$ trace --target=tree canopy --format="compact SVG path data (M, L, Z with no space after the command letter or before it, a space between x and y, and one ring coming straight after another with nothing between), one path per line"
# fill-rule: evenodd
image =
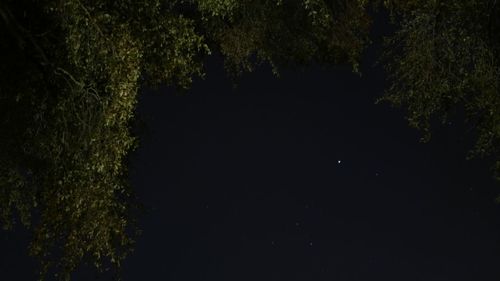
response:
M15 211L23 224L33 229L35 235L29 252L42 260L42 277L51 269L66 280L78 264L85 260L99 267L107 262L118 266L130 248L134 232L131 217L133 202L126 178L126 156L135 145L135 140L129 130L137 98L138 88L143 81L154 83L174 83L187 88L193 76L201 74L200 55L208 51L200 35L195 33L193 21L174 11L174 4L163 4L159 1L74 1L39 1L34 5L29 1L9 1L0 6L2 21L1 56L0 106L2 138L0 192L1 218L5 229L12 226Z
M239 75L262 63L269 63L277 74L280 68L312 64L348 64L357 72L363 51L369 43L372 7L381 1L273 0L181 0L171 1L149 0L69 0L49 1L8 0L0 2L0 147L0 221L5 229L11 229L18 221L34 231L30 252L41 260L41 278L52 273L67 281L77 266L86 261L101 270L109 266L118 267L132 247L137 229L134 225L134 215L137 211L133 193L127 182L127 156L138 143L130 130L140 86L166 84L188 89L194 77L203 76L203 58L215 51L222 54L229 74ZM464 109L469 122L476 130L477 140L471 155L492 156L496 162L496 172L500 174L500 135L499 54L500 9L495 1L458 1L453 2L426 0L403 1L389 0L382 4L390 11L397 30L386 45L387 68L391 84L383 100L406 108L410 125L422 130L427 140L434 117L445 121L454 111Z
M359 58L368 41L368 37L370 22L365 5L362 1L334 1L312 0L290 1L273 0L242 1L230 0L223 1L205 0L199 0L198 5L201 15L201 23L211 45L223 54L226 60L226 64L231 72L250 71L255 64L262 62L270 63L276 72L280 66L302 65L312 63L351 64L356 70Z
M391 84L384 99L408 109L408 118L410 125L424 131L424 141L430 138L432 120L439 120L443 122L463 111L468 125L473 129L476 141L470 153L470 157L483 157L488 156L495 161L494 170L496 177L500 179L500 49L500 40L498 36L500 29L500 8L495 1L475 1L471 0L455 2L422 0L424 1L389 1L388 6L392 13L399 28L394 36L389 39L386 52L390 57L387 66Z

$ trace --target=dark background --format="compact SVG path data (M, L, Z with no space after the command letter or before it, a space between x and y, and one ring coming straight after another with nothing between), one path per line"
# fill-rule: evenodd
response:
M278 79L264 66L238 80L236 89L224 71L221 59L216 56L207 62L207 79L196 81L189 92L181 93L171 88L144 90L140 98L138 115L145 125L138 150L131 157L131 176L133 187L149 211L139 221L144 232L138 241L135 252L125 262L123 270L124 280L234 281L261 280L409 281L414 280L494 281L500 279L500 207L493 202L500 186L491 180L488 162L464 160L471 139L455 121L436 127L431 143L419 143L420 133L408 127L401 111L392 109L386 104L373 104L383 92L385 78L382 70L369 64L363 66L363 77L355 75L347 68L322 69L313 65L305 70L285 70ZM0 269L2 280L35 280L35 262L26 256L27 232L20 229L15 232L0 232ZM95 277L84 269L76 275L77 280L91 280ZM375 51L366 53L371 63Z
M127 280L433 280L500 280L500 209L493 202L498 187L491 180L487 165L464 160L468 139L463 137L463 129L451 124L438 127L430 144L419 143L419 133L409 128L400 111L391 110L388 105L375 105L374 101L383 93L384 78L380 69L367 68L363 77L355 76L346 69L323 70L313 67L305 71L285 71L278 80L265 68L241 78L237 89L233 89L220 64L211 62L206 81L196 83L190 93L183 95L170 94L166 91L148 92L142 97L140 111L151 130L134 157L133 181L143 199L154 210L143 220L145 233L138 244L136 253L128 260L124 271Z

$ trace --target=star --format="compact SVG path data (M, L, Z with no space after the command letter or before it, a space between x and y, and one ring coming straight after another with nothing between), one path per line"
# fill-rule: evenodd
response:
M338 160L337 163L340 164L341 162L341 160Z

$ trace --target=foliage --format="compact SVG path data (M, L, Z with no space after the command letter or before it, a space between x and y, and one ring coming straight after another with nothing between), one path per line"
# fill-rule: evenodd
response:
M345 1L333 4L326 1L231 1L227 0L173 1L147 0L142 1L76 0L47 1L10 0L0 2L0 47L1 51L0 82L1 147L0 156L0 218L5 229L11 229L18 218L25 226L33 229L34 238L29 251L42 261L41 278L52 272L62 279L70 279L72 271L83 262L89 262L99 269L109 265L118 266L131 248L134 239L133 208L133 195L127 184L126 156L137 143L130 132L139 87L144 83L155 85L163 83L188 87L193 77L202 75L202 58L210 52L207 44L220 49L233 69L250 68L253 55L276 66L291 63L306 63L313 60L356 63L367 37L368 19L361 4L355 1Z
M226 60L226 64L231 73L240 73L244 71L251 71L255 65L261 62L266 62L271 64L276 72L280 66L302 65L314 62L324 64L334 63L338 64L349 63L357 70L359 57L368 41L368 34L370 22L363 1L344 1L298 0L289 1L275 0L196 0L202 15L203 25L213 46L223 54Z
M92 262L97 268L110 263L118 266L129 250L133 241L134 231L131 215L133 199L126 180L125 157L135 145L135 139L130 133L129 124L134 112L139 84L144 80L154 83L174 83L187 88L193 76L201 74L199 55L207 51L201 36L195 33L192 20L173 12L174 6L155 1L140 3L133 1L68 1L40 1L33 5L16 1L7 2L0 7L2 18L2 37L0 41L2 61L0 91L2 150L0 156L0 215L5 228L11 228L15 217L14 210L24 225L33 227L34 236L30 252L42 260L42 277L50 270L59 275L61 279L69 279L72 271L83 261Z
M202 61L213 50L223 55L229 72L237 75L251 70L260 63L269 63L277 74L279 68L312 64L349 64L357 71L360 57L369 40L370 24L368 4L382 1L350 0L177 0L171 1L149 0L36 0L5 0L0 2L0 145L0 220L4 228L10 229L19 221L34 231L30 252L42 261L41 278L52 272L66 281L79 264L87 261L102 271L109 266L118 267L132 247L135 236L134 215L137 211L132 191L127 184L126 156L137 144L130 131L139 88L146 83L152 85L167 84L187 88L195 76L203 76ZM497 161L497 170L500 174L500 134L499 55L500 7L493 1L385 0L384 4L391 12L398 30L386 45L391 86L383 99L408 109L408 118L411 125L423 130L428 140L433 117L445 120L458 108L464 108L470 123L477 127L477 141L472 155L492 155Z
M476 130L477 140L470 156L491 156L497 161L496 168L497 176L500 176L500 80L500 41L497 35L500 30L500 8L495 1L476 1L472 0L451 2L447 1L417 0L413 1L387 1L386 3L393 13L399 28L395 36L390 39L387 54L392 57L388 66L392 84L385 99L396 105L408 108L408 118L411 126L424 130L424 141L430 138L430 125L435 116L445 122L453 112L463 109L470 124Z

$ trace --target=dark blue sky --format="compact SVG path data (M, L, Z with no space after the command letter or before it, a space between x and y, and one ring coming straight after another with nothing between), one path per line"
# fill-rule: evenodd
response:
M177 94L168 89L146 91L141 100L140 113L149 128L133 160L133 182L142 198L153 210L143 221L144 234L125 266L125 280L336 280L340 281L383 280L468 280L485 281L499 279L500 251L500 209L492 202L498 187L490 180L487 166L477 161L464 161L467 141L461 128L452 125L438 127L434 138L430 144L420 144L418 131L408 128L401 111L393 110L387 105L375 105L374 100L382 94L384 78L380 69L368 67L361 78L344 69L323 70L313 67L304 71L285 71L278 80L265 67L241 79L235 89L225 76L220 62L215 60L208 63L207 80L197 82L189 93Z
M500 207L493 202L499 186L493 182L485 162L464 160L469 137L464 137L464 129L454 123L436 128L432 141L426 145L419 142L419 133L408 127L401 111L392 109L387 104L375 105L375 100L383 93L384 75L380 69L366 66L362 78L343 68L327 69L309 68L304 71L285 71L276 79L265 66L240 79L236 88L226 76L220 60L216 58L208 62L206 79L195 82L191 91L180 94L169 88L144 91L140 100L138 114L145 124L140 147L132 156L131 167L132 183L140 198L150 210L139 222L144 232L138 241L136 250L124 264L124 280L225 281L267 280L402 281L424 280L491 281L500 279ZM0 270L4 280L33 280L33 263L25 256L26 235L20 231L13 233L1 232ZM77 280L94 280L84 270L77 275Z

